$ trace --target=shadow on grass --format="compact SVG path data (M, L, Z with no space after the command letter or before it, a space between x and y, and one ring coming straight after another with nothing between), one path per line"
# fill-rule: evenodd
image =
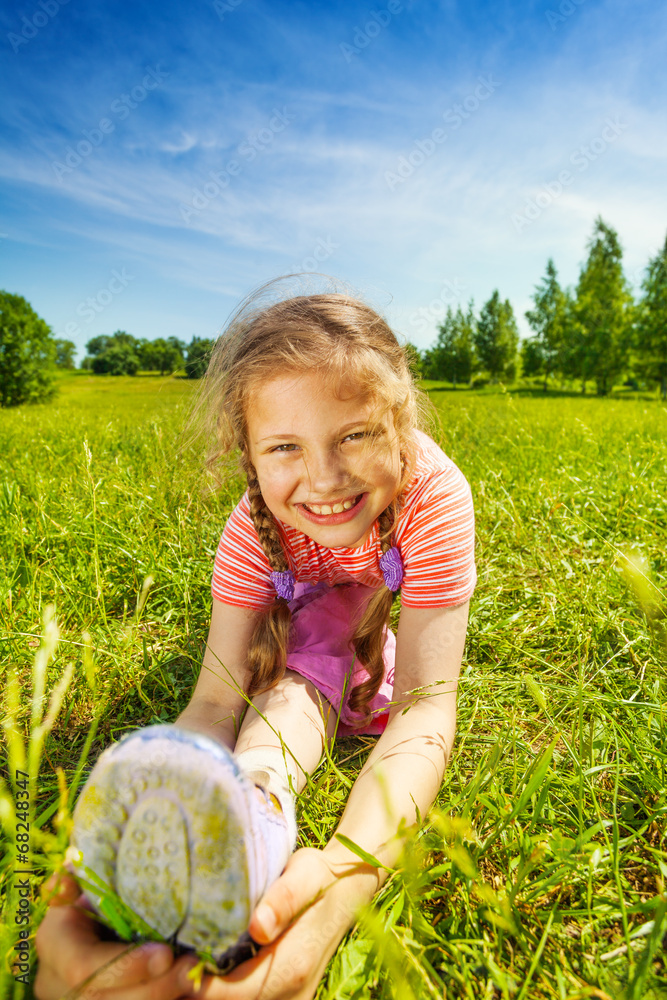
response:
M541 389L526 387L518 387L506 390L511 394L531 398L540 398L544 399L555 398L578 398L582 400L597 400L604 399L630 401L659 401L659 398L655 392L630 389L622 389L602 395L590 391L584 394L577 390L557 389L550 388L547 392Z
M625 388L614 391L605 395L599 395L594 391L583 394L580 390L574 389L550 388L545 392L543 388L517 386L513 387L489 386L474 388L466 386L454 388L450 385L439 384L431 385L423 382L422 387L429 394L442 393L460 397L501 396L506 395L540 399L553 399L568 398L585 400L597 400L604 399L655 402L660 402L659 394L655 391Z

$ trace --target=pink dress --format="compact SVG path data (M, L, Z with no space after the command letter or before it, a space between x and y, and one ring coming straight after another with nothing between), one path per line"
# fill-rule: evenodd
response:
M379 735L386 727L393 686L396 639L392 631L386 628L384 650L385 675L378 693L369 705L373 717L367 725L359 727L360 716L348 708L349 694L354 687L368 678L368 672L356 659L350 645L355 625L363 613L363 609L374 592L373 588L355 583L330 587L326 583L310 584L296 583L294 600L290 604L292 612L293 632L287 658L287 668L310 680L331 704L339 716L338 735L363 734Z

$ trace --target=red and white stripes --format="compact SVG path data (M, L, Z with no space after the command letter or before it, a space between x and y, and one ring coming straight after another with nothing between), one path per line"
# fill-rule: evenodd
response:
M404 568L401 598L404 605L414 607L455 606L468 600L474 589L476 578L474 559L474 516L470 489L465 478L455 465L426 434L417 431L418 451L413 476L406 489L403 508L394 528L393 540L401 552ZM269 578L271 568L263 552L249 513L248 497L245 493L225 525L215 561L212 584L213 596L224 603L264 610L273 600L276 594ZM379 561L381 554L377 524L364 544L354 549L326 549L298 530L280 523L279 527L290 568L298 581L310 583L324 581L330 585L354 581L378 588L383 582Z

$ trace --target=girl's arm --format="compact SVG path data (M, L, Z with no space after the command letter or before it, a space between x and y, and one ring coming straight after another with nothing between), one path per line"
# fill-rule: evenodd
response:
M398 841L392 841L402 822L409 825L429 810L439 790L455 737L457 687L466 634L468 602L453 608L402 608L397 635L395 682L389 724L370 754L351 791L345 811L337 832L343 834L390 866L401 849ZM332 857L351 857L335 838L324 850Z

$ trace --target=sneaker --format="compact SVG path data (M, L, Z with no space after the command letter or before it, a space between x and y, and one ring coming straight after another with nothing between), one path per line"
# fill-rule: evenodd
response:
M157 725L133 732L101 754L77 802L73 816L72 844L82 855L74 869L85 879L84 865L110 886L137 915L169 942L211 957L219 969L227 969L245 957L250 941L247 929L253 909L269 885L281 874L293 847L288 820L274 797L263 792L240 769L230 751L209 737L168 725ZM101 896L85 890L96 910Z

